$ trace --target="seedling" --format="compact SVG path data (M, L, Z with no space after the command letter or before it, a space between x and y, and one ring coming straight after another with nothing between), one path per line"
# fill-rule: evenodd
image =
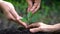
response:
M22 21L27 22L29 24L31 20L32 14L32 12L28 12L27 16L25 17L23 17Z

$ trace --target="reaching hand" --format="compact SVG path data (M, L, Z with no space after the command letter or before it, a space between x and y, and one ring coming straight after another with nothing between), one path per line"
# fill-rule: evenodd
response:
M16 11L13 5L14 4L9 3L11 2L4 1L0 1L0 7L2 10L6 18L10 20L8 21L14 21L20 24L26 28L27 28L27 24L24 22L19 19L21 19L23 18L19 16L19 15Z
M40 7L41 0L27 0L28 4L28 10L27 8L28 13L30 11L33 13L35 13Z
M34 33L37 32L41 31L44 32L50 32L54 31L54 29L53 25L48 25L40 22L38 23L34 23L28 26L29 29L30 27L30 32Z

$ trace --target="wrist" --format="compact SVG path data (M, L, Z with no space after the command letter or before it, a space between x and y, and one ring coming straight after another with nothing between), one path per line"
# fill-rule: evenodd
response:
M54 32L56 28L56 27L53 26L55 25L48 25L47 30L49 32Z
M43 30L41 31L46 32L54 32L55 31L55 27L52 25L47 25L41 29Z
M60 24L57 24L53 25L53 26L55 30L53 31L59 31L60 29Z

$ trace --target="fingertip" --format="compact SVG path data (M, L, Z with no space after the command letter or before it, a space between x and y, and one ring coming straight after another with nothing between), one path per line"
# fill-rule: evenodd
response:
M36 32L32 29L30 29L31 34L32 33L34 33Z
M25 25L25 28L28 29L28 27L29 26Z

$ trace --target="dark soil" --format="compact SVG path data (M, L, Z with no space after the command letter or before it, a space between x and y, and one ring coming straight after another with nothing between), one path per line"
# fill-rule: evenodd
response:
M0 30L0 34L60 34L58 33L54 33L42 32L32 33L27 29L24 28L12 29L13 28L9 29L10 28L6 29Z

